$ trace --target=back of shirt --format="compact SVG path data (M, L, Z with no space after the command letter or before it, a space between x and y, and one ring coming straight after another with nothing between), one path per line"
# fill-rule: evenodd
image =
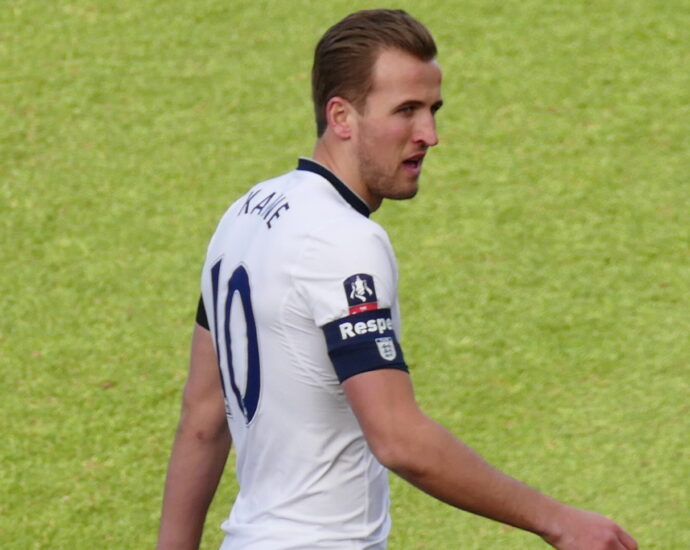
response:
M332 174L323 177L323 167L301 160L300 169L256 186L227 210L210 243L202 275L202 295L219 362L229 424L237 455L237 474L240 490L229 519L222 525L227 534L223 549L384 548L389 529L387 473L370 451L339 383L349 376L377 368L405 368L397 337L399 322L396 293L397 275L394 257L385 231L352 206L353 198L334 187Z

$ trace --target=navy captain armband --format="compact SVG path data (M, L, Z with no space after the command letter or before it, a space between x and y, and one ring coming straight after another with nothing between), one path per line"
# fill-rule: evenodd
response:
M209 325L207 316L202 298L200 297L196 315L196 323L207 330L209 330Z
M333 321L323 326L329 355L334 366L337 375L341 383L351 376L370 371L389 368L408 371L401 348L395 334L390 309L385 308L359 313Z

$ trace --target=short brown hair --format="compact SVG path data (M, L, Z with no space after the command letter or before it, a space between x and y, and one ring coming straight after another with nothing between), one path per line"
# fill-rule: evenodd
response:
M372 87L371 74L378 53L385 48L398 49L410 54L423 61L428 61L436 57L437 50L433 38L424 25L402 10L376 9L359 11L349 15L328 29L316 46L312 71L312 90L318 137L322 135L326 128L326 105L332 97L339 96L351 102L359 112L364 106L366 98Z

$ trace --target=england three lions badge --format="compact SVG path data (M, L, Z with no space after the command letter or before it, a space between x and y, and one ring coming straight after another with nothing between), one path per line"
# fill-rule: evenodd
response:
M361 273L348 277L344 282L344 288L349 307L349 314L354 314L378 309L378 303L373 278L371 275Z
M388 361L394 360L397 356L397 352L394 343L393 338L389 337L384 337L380 338L376 338L376 343L380 356L384 359Z

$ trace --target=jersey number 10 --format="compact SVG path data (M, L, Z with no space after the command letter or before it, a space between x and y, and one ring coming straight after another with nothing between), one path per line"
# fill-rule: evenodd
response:
M260 361L256 325L251 300L251 293L248 274L244 266L238 266L234 271L228 281L227 297L224 304L223 327L218 327L219 278L222 258L211 269L213 297L213 330L219 362L222 389L227 405L229 391L233 393L248 425L256 413L260 392ZM243 395L236 382L236 370L243 366L233 364L231 329L231 312L233 300L237 294L241 301L246 330L247 357L246 372L246 388ZM224 337L224 347L221 351L219 345L219 332L222 328ZM228 378L224 375L223 364L227 365Z

